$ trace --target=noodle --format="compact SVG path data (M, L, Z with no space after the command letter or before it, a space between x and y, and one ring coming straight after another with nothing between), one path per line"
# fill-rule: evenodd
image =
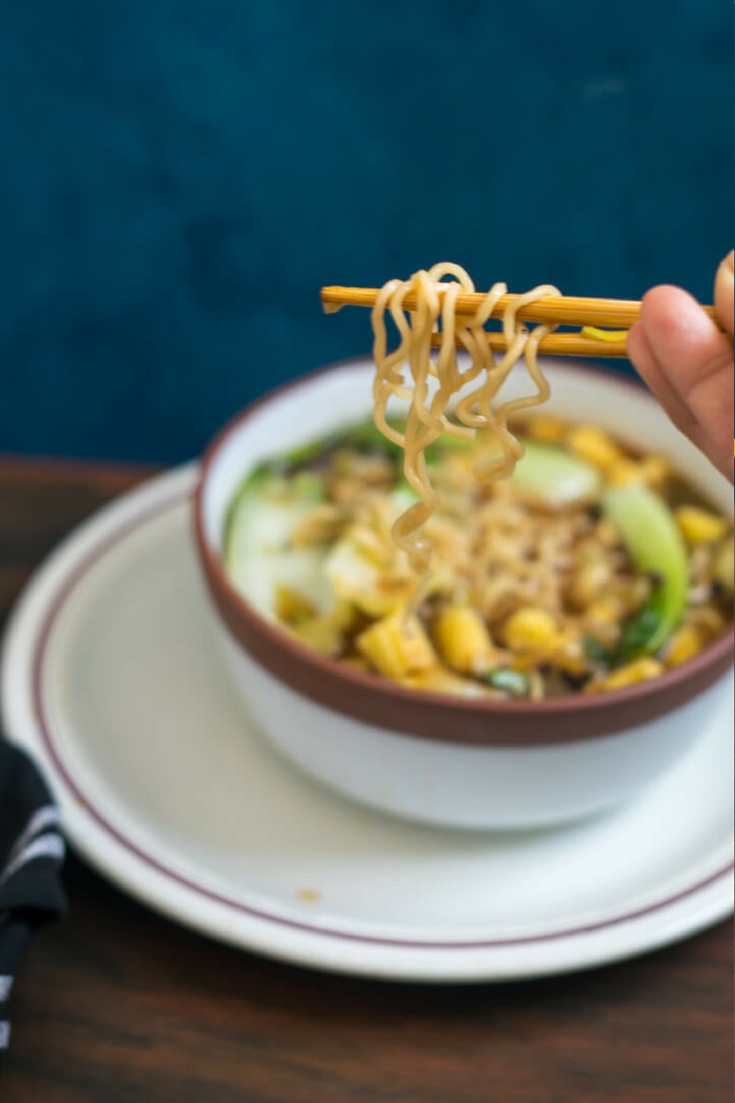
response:
M521 308L538 299L562 294L555 286L541 285L514 300L505 311L502 324L507 350L496 360L483 330L501 296L508 292L505 283L494 284L472 317L456 315L456 304L459 293L476 291L471 277L461 266L446 262L418 272L405 281L391 280L381 288L372 311L376 373L374 388L374 422L385 437L404 449L404 475L420 500L400 515L393 526L393 541L404 550L420 581L409 611L419 606L430 572L432 546L423 529L440 504L427 469L424 451L443 434L472 438L481 431L489 444L496 441L503 455L483 460L476 469L477 478L484 482L511 477L524 449L508 428L509 418L517 412L546 402L550 388L537 362L538 343L557 327L537 324L530 332L516 316ZM493 405L503 383L521 358L537 388L536 394ZM405 431L401 432L387 421L388 402L393 398L410 402ZM398 347L388 352L386 313L398 327ZM441 342L435 359L432 354L432 337L441 322ZM463 389L477 380L477 385L456 403L450 420L449 407ZM469 353L470 365L461 370L457 346ZM416 308L409 312L403 306L407 295L415 292ZM407 365L409 381L402 374Z

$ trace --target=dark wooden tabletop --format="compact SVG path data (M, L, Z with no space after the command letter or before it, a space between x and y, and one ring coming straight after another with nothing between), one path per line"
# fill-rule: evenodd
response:
M12 1043L0 1096L2 1103L444 1103L733 1103L733 947L731 923L724 924L684 943L639 960L593 972L539 982L497 986L407 986L340 978L286 966L206 941L124 897L72 855L65 870L72 911L69 919L40 935L19 974L14 1002ZM147 474L141 470L0 458L0 617L4 616L36 564L65 532L94 509Z

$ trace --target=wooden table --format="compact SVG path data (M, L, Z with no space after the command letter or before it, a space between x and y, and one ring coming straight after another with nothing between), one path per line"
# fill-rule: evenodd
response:
M40 935L17 980L12 1045L0 1098L3 1103L435 1103L733 1103L732 989L733 947L731 923L646 958L595 972L539 982L497 986L406 986L339 978L285 966L214 944L171 923L120 894L73 856L66 867L72 917ZM38 561L72 525L147 474L141 470L0 459L0 616L4 615Z

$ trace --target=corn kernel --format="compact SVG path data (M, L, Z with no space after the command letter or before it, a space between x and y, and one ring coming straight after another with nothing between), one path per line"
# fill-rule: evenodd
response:
M399 679L400 683L410 688L450 694L457 696L476 698L496 696L495 692L476 681L458 676L439 666L435 666L425 671L410 675Z
M683 535L690 544L707 543L716 541L724 537L728 530L729 526L726 520L706 510L692 506L683 506L676 510L676 520Z
M559 650L554 654L551 660L555 668L573 676L579 676L585 673L587 666L587 660L580 641L574 637L564 638Z
M526 607L518 610L509 617L505 624L503 633L506 644L514 651L522 651L534 648L547 649L559 645L560 636L555 618L545 610L533 607Z
M611 465L607 472L607 481L610 486L618 487L636 484L642 484L647 482L646 473L643 465L626 458L621 458Z
M308 619L291 629L298 640L322 654L332 657L336 657L340 654L344 643L342 630L339 624L330 616Z
M658 677L664 670L663 664L652 657L643 657L617 669L611 673L604 679L596 684L594 688L602 690L613 690L623 688Z
M569 431L566 438L566 442L569 448L581 457L604 471L609 470L615 464L624 458L623 454L607 433L597 427L589 426L578 426Z
M444 608L434 624L434 636L440 654L446 664L461 673L479 673L490 664L493 654L492 641L484 622L479 614L471 607L453 607Z
M645 476L646 483L651 487L655 489L660 488L672 475L672 466L665 457L657 455L652 455L645 458L642 462L642 466Z
M538 416L530 420L528 426L527 431L530 438L547 443L558 443L562 441L565 435L567 428L564 422L556 418L549 416Z
M374 669L388 677L399 679L412 673L427 669L436 663L436 655L419 621L415 618L406 621L400 612L375 623L361 634L356 641L358 649L367 659Z
M315 617L317 611L310 600L291 588L281 584L277 586L275 597L275 611L278 618L286 624L295 624Z
M702 635L694 625L683 625L674 635L671 639L665 652L665 662L667 667L674 667L686 662L693 658L703 649L705 641Z

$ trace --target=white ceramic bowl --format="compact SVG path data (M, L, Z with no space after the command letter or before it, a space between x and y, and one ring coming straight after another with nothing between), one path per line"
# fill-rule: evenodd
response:
M222 650L239 693L266 735L303 770L352 798L391 813L429 823L469 828L529 828L570 821L624 802L680 757L730 692L731 634L717 641L694 659L652 681L602 695L554 698L538 702L467 700L407 689L342 666L302 646L259 616L230 584L220 559L227 508L242 478L256 464L370 414L373 367L367 359L340 364L281 388L238 415L213 442L205 458L196 505L197 544L211 595ZM598 368L550 360L543 364L553 391L545 411L599 424L630 444L666 454L720 509L731 510L732 487L671 424L656 402L637 384ZM523 393L518 376L509 382L508 394Z

